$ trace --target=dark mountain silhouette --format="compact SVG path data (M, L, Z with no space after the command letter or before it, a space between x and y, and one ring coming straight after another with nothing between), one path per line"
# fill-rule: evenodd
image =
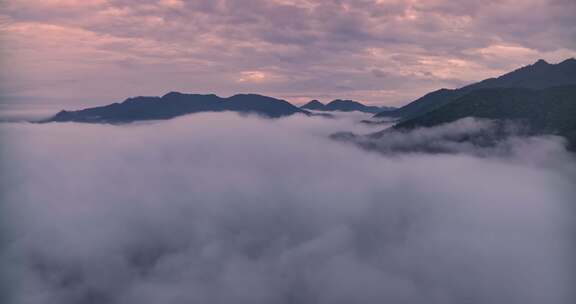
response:
M568 85L543 89L511 88L484 88L472 91L466 95L462 96L443 106L419 116L401 122L395 125L392 129L401 130L412 129L420 127L430 127L451 122L467 117L473 117L491 119L501 121L510 121L519 123L525 133L533 135L548 134L563 136L568 140L568 148L576 152L576 85ZM386 130L371 135L377 137L385 134Z
M325 105L319 101L317 100L313 100L309 102L302 106L301 107L302 109L313 110L325 110Z
M496 78L492 78L457 89L452 90L448 89L442 89L429 93L418 99L394 111L384 111L379 113L374 116L375 118L390 117L394 117L403 120L413 118L441 107L475 90L490 88L517 88L542 89L551 87L576 84L576 60L572 58L557 64L550 64L543 60L540 60L533 64L521 68Z
M239 94L228 98L224 98L211 94L207 95L195 94L187 94L172 92L160 97L139 97L129 98L121 103L116 103L105 106L91 108L75 111L61 111L51 118L42 122L70 122L111 123L123 123L142 120L157 120L168 119L192 113L230 111L241 113L252 113L271 118L276 118L299 113L309 115L309 112L294 106L287 101L265 96L253 94Z
M388 110L394 109L395 108L387 107L367 106L359 102L351 100L346 100L336 99L325 105L320 102L316 100L312 100L300 108L305 109L311 110L330 111L347 111L345 112L354 111L359 111L369 113L377 113Z
M309 112L302 110L288 102L287 101L265 96L253 94L238 94L224 100L223 107L223 111L232 111L242 113L254 113L273 118L279 118L277 117L288 116L297 113L309 114Z

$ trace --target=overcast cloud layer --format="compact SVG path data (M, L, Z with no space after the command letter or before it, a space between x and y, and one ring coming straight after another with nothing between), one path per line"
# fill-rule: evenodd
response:
M2 147L5 208L1 214L9 217L9 246L2 252L0 269L9 276L15 304L160 303L238 304L307 303L506 304L569 304L573 302L575 166L556 138L516 139L517 148L481 156L472 153L381 155L326 138L329 133L345 130L368 132L370 127L354 124L346 119L327 119L296 116L273 121L227 113L206 113L163 122L119 126L66 123L45 125L10 123L0 125L11 145ZM474 130L475 122L466 122L406 135L411 142L445 137L452 128Z
M80 105L112 102L134 95L160 95L172 90L230 95L239 92L261 93L284 98L297 103L312 99L351 98L375 104L398 105L439 87L452 87L494 76L542 58L554 62L576 54L576 2L572 0L477 0L463 1L441 0L237 0L4 0L1 8L2 38L3 102L35 102Z

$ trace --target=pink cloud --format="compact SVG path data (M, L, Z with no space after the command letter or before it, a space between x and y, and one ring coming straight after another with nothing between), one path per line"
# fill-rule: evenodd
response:
M120 99L127 95L158 94L175 89L198 92L213 92L225 95L247 90L277 96L329 96L359 99L366 102L398 105L438 87L450 87L492 76L542 58L553 62L576 54L574 39L576 27L570 12L575 5L557 0L512 1L508 0L454 2L445 0L422 1L412 0L313 1L309 0L184 1L174 0L57 0L31 1L9 0L2 16L9 25L3 30L10 45L7 56L13 64L8 70L19 70L9 81L15 96L66 101L89 98L95 103L105 102L114 97ZM247 72L256 71L261 74L243 75ZM69 79L76 80L72 88Z

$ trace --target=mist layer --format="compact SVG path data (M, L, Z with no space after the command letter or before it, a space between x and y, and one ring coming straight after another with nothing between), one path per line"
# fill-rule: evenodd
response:
M385 155L329 139L328 135L341 130L370 131L369 127L353 124L351 120L301 117L295 116L274 121L225 113L195 115L164 122L118 126L65 123L44 125L9 123L1 125L9 146L4 147L5 198L10 240L1 260L12 280L12 303L365 303L559 303L572 303L572 207L575 194L574 163L557 138L515 138L499 153L473 153L474 146L443 154L411 153ZM421 130L405 138L411 142L443 139L433 134L451 134L446 125L439 129ZM397 145L400 140L391 136L378 145ZM459 122L454 128L468 127L474 129L474 122Z

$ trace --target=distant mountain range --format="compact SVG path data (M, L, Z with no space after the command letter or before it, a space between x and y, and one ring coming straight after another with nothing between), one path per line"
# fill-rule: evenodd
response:
M252 113L266 117L275 118L296 114L331 116L327 113L317 114L310 111L359 111L371 113L378 112L374 117L373 124L388 117L399 120L392 129L404 130L422 127L430 127L455 121L467 117L475 117L503 121L520 121L530 134L550 134L561 135L568 139L570 149L576 152L576 60L572 58L557 64L550 64L542 60L496 78L491 78L455 90L443 89L432 92L398 109L367 106L352 100L335 100L327 104L314 100L299 108L284 100L253 94L242 94L224 98L215 95L185 94L172 92L160 97L134 97L118 103L75 111L62 111L43 122L61 122L122 123L143 120L167 119L191 113L230 111L241 113ZM377 138L386 134L386 130L370 134L369 138Z
M72 111L63 110L52 117L40 122L74 122L97 123L124 123L143 120L159 120L168 119L188 114L202 112L218 112L227 111L254 114L270 118L277 118L299 113L310 116L316 116L333 117L327 113L314 113L307 110L334 111L360 111L370 113L374 113L393 108L369 106L350 100L335 100L326 105L315 100L299 108L284 100L256 94L241 94L226 98L223 98L213 94L204 95L200 94L187 94L172 92L160 97L137 97L129 98L120 103L115 103L104 106Z
M353 111L357 111L369 113L379 113L385 111L391 111L396 109L392 107L386 107L368 106L356 101L350 100L346 100L336 99L327 104L324 104L317 100L313 100L309 102L300 108L308 110L327 111L343 111L348 112Z
M539 60L533 64L521 68L496 78L491 78L457 89L441 89L427 94L408 104L393 111L384 111L376 114L374 118L394 117L403 120L410 119L434 110L439 108L469 93L479 89L500 88L512 88L543 89L555 86L559 86L576 84L576 60L572 58L557 64L550 64L543 60Z
M301 109L284 100L255 94L239 94L228 98L224 98L211 94L207 95L195 94L187 94L172 92L160 97L139 97L129 98L121 103L114 103L109 105L74 111L62 111L42 122L77 122L100 123L123 123L144 120L157 120L168 119L188 114L202 112L215 112L228 111L255 114L271 118L277 118L298 113L306 115L313 115L308 111Z
M520 122L528 134L548 134L564 136L568 141L568 149L576 151L576 85L566 85L568 86L553 87L539 90L522 88L491 88L475 90L439 108L416 117L398 123L393 128L398 130L405 129L411 129L419 127L429 127L451 122L467 117L471 117L515 121Z
M401 118L400 122L392 127L396 130L405 130L423 127L431 127L455 121L467 117L473 117L491 119L499 121L511 121L520 123L525 129L526 134L548 134L564 136L568 141L568 148L576 152L576 59L569 59L557 64L549 64L542 60L499 77L489 79L455 90L448 90L444 89L430 93L395 111L379 113L375 117L387 117L391 115ZM386 135L387 129L370 135L371 139Z

